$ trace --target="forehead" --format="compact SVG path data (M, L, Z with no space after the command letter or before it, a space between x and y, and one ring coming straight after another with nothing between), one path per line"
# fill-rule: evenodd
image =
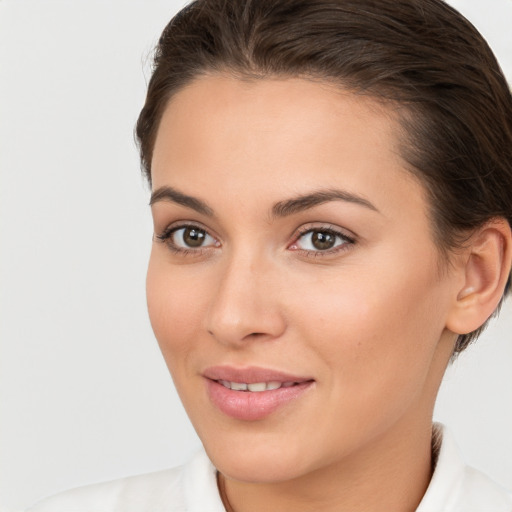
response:
M277 200L287 191L299 193L304 189L339 186L360 194L370 193L379 196L394 196L409 188L423 202L423 191L412 174L407 171L399 153L400 124L394 111L370 98L354 94L328 83L295 78L277 79L241 80L221 75L200 77L176 94L166 107L158 131L152 160L153 188L171 184L179 188L202 185L214 196L248 191Z

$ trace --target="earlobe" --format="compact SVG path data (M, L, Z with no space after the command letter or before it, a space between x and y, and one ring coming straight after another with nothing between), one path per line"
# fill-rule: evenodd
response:
M463 286L458 288L455 300L446 326L453 332L460 334L467 334L479 328L493 313L501 300L511 268L512 260L512 240L510 224L503 218L498 218L490 221L473 234L464 250L464 261L462 270L464 274L464 281Z

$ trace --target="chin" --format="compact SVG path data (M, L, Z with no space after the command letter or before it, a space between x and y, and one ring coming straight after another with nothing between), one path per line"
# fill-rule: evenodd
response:
M304 449L304 444L293 441L289 436L285 439L278 435L260 437L261 436L233 436L222 440L217 437L205 441L204 445L207 453L216 468L225 476L234 480L251 483L267 483L287 481L298 477L307 472Z
M241 456L234 452L232 456L223 453L219 459L214 456L210 456L216 468L229 479L249 483L275 483L287 481L295 479L303 474L296 461L282 460L277 460L281 456L269 454L244 454Z

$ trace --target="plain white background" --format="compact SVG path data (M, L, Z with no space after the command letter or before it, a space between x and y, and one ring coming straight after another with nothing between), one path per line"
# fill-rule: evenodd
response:
M4 510L20 510L41 497L69 487L177 465L185 461L199 445L179 402L151 331L145 307L144 282L151 235L147 188L141 178L132 130L143 100L149 69L147 58L165 24L184 1L0 0L0 65L1 351L1 446L0 503ZM451 427L467 460L512 489L512 310L508 301L500 318L473 347L448 371L435 415ZM497 54L510 80L512 76L512 0L456 0L452 2L482 31Z

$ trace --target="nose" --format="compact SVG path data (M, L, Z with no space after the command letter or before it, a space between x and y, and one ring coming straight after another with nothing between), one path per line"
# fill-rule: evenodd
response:
M280 288L277 270L271 262L260 256L252 255L234 255L221 263L222 269L218 274L216 290L211 299L209 309L206 316L206 329L218 342L237 348L243 347L249 340L273 340L281 336L287 326L279 300Z

